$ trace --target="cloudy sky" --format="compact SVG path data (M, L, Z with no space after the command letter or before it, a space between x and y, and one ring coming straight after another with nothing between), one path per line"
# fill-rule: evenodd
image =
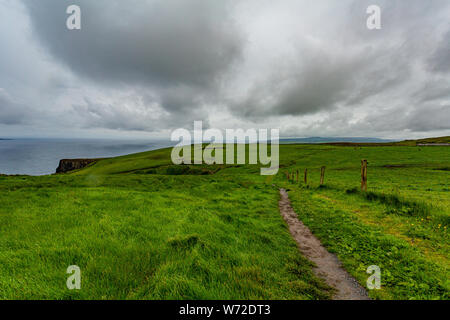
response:
M313 1L291 0L247 0L237 1L219 0L0 0L0 137L123 137L132 138L167 137L174 128L192 128L194 120L203 120L206 126L217 128L279 128L283 137L326 136L357 136L395 138L414 138L431 136L450 135L450 0L335 0ZM66 9L71 3L81 7L81 30L67 30L66 25ZM368 30L366 8L373 3L381 7L381 30Z

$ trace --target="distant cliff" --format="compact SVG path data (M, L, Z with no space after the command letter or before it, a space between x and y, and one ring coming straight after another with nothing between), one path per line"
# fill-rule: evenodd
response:
M56 173L63 173L83 168L101 159L63 159L61 160L60 160L58 168L56 169Z

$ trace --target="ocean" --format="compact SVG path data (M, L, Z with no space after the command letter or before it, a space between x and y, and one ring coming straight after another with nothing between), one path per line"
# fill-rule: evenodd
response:
M60 159L85 158L94 158L111 157L146 151L153 150L174 145L174 142L159 140L152 141L142 140L111 140L89 139L14 139L12 140L0 140L0 174L45 175L55 173L57 167Z

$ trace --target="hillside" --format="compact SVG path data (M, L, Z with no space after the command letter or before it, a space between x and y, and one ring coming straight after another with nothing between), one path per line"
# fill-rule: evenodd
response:
M450 136L443 137L431 138L412 140L408 140L389 142L324 142L323 144L333 145L340 146L377 146L375 147L382 146L419 146L423 145L427 146L440 145L450 145Z
M450 144L450 136L446 136L444 137L430 138L414 140L409 140L403 141L406 143L412 143L416 145L423 144Z
M393 140L365 137L310 137L306 138L286 138L280 139L280 143L304 143L308 144L323 143L343 143L347 142L352 143L382 143L393 142Z
M170 148L102 160L83 169L67 174L38 177L0 177L0 298L71 299L325 299L331 296L332 290L313 274L311 264L299 252L278 210L279 187L286 188L299 218L305 223L330 251L336 253L349 273L364 286L367 278L366 267L377 264L382 270L382 289L369 291L371 297L377 299L449 299L449 238L447 229L450 222L450 151L449 147L415 148L401 146L369 147L348 147L324 145L280 145L280 170L277 176L260 176L258 165L174 166L170 160ZM65 288L66 267L73 264L80 266L83 276L82 291L70 291ZM361 159L369 159L368 193L359 192ZM320 166L326 166L325 185L319 186ZM296 174L298 169L300 181L286 181L285 172ZM303 183L303 171L308 167L308 183Z

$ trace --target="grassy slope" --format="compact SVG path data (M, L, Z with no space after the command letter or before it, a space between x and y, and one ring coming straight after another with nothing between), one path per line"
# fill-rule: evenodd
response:
M416 142L416 144L420 144L445 143L450 143L450 136L445 136L443 137L429 138L414 140L405 140L408 142Z
M328 248L337 254L351 273L364 285L367 265L376 264L382 268L382 290L369 292L374 298L448 298L449 258L448 219L450 212L449 181L450 151L447 147L339 147L319 145L281 145L281 169L277 178L261 177L257 166L185 166L181 169L170 164L170 148L105 160L72 174L46 177L0 177L0 298L195 298L238 299L245 298L306 299L326 297L329 293L323 284L311 274L311 267L299 254L277 210L278 193L273 184L290 188L290 196L299 215ZM69 264L77 264L82 268L83 289L78 292L65 289L65 270ZM369 159L369 196L355 191L359 184L359 165L362 158ZM284 170L301 170L309 168L310 187L295 183L286 183ZM319 167L326 164L326 188L317 188Z
M371 291L371 296L377 298L420 299L449 298L449 262L450 252L448 231L450 219L450 199L449 192L450 173L448 169L450 162L450 149L446 147L369 147L295 146L285 157L287 167L283 169L291 172L308 168L310 173L308 186L301 182L289 183L280 177L279 184L290 189L290 196L294 206L300 217L322 241L330 251L335 252L350 272L363 284L367 276L364 271L371 263L380 266L382 273L382 291ZM364 193L359 192L360 170L360 159L369 159L368 180L370 192ZM320 188L318 184L321 164L327 166L325 187Z
M0 298L67 299L71 298L98 299L313 299L329 297L329 289L312 275L310 263L300 256L277 210L278 191L269 184L265 184L259 175L224 174L210 175L170 175L125 173L119 174L118 169L128 171L135 168L148 170L159 162L159 151L103 161L75 174L44 177L0 177ZM82 291L69 291L66 287L66 268L74 263L82 269Z
M442 136L444 137L429 138L413 140L407 140L395 142L379 143L361 143L343 142L329 143L325 143L328 145L351 146L382 146L380 147L387 146L416 146L422 144L450 144L450 136Z

